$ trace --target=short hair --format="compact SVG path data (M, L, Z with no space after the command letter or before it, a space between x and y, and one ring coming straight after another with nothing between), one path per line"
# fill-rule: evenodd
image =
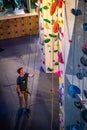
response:
M21 67L17 69L17 73L20 74L20 71L24 68L22 67Z

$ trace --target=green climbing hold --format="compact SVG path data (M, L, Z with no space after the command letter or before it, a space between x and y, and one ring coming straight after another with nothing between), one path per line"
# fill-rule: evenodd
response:
M45 39L44 42L46 43L50 42L50 39Z
M53 71L53 69L49 67L48 68L47 70L49 71Z
M53 34L49 34L50 37L57 38L57 35Z
M40 12L42 12L42 8L40 8Z
M57 62L55 62L55 65L59 65L59 63Z
M49 10L48 6L44 6L43 9L47 10L48 8Z
M58 52L58 50L54 50L54 52Z
M45 22L50 23L50 20L46 19L44 19Z

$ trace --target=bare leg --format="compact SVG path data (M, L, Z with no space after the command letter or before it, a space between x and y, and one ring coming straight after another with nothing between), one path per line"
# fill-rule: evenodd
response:
M23 106L23 97L19 97L19 103L21 109Z
M25 91L24 97L25 101L25 105L26 109L29 109L29 102L28 95Z

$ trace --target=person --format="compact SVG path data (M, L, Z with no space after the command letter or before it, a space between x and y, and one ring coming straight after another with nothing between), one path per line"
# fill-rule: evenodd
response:
M29 101L28 96L30 93L28 89L27 83L28 81L28 77L33 77L35 73L34 72L32 73L26 73L23 67L21 67L17 69L17 73L20 75L17 77L17 85L16 90L18 94L19 98L19 102L20 108L19 107L20 113L21 114L22 114L23 108L23 96L25 101L25 106L26 112L30 113L29 105Z

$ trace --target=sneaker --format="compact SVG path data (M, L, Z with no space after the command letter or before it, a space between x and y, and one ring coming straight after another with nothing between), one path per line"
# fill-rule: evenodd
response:
M17 115L20 116L21 116L23 112L23 108L19 108L17 112Z
M26 111L29 115L31 111L30 110L30 109L26 109Z

